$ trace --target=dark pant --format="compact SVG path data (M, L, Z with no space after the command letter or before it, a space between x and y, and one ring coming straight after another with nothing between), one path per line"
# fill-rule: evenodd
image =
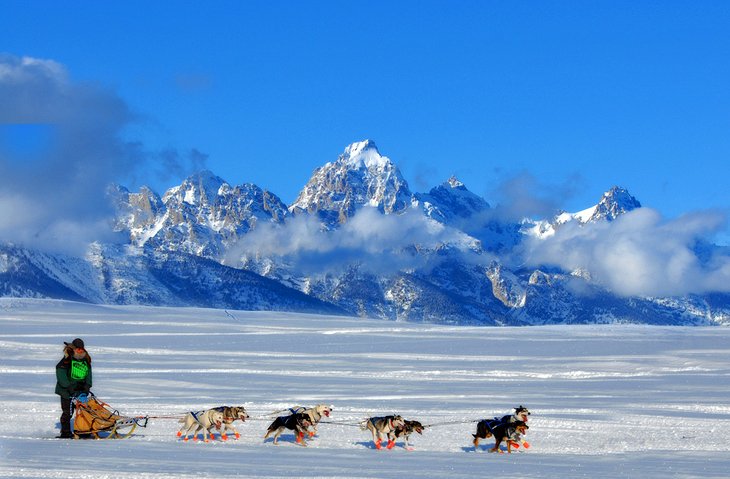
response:
M71 398L60 397L62 413L60 418L61 430L61 435L71 435Z

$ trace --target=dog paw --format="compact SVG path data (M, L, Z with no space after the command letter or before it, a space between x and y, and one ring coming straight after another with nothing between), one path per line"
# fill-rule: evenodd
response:
M225 435L221 435L220 439L223 441L227 441L228 437L228 436L224 434Z
M235 433L235 439L239 439L240 437L240 433Z

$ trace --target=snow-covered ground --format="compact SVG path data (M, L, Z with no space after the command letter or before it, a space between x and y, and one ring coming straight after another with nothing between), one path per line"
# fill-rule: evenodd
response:
M452 327L295 314L145 307L112 307L55 301L0 299L0 375L3 395L0 399L0 477L34 478L267 477L379 478L384 477L469 478L478 477L610 478L730 477L730 328L597 326L506 328ZM176 419L153 419L133 437L123 440L54 440L60 408L54 392L54 367L60 356L63 342L82 336L93 358L95 394L127 415L181 416L185 411L223 405L244 405L253 419L237 426L243 437L236 441L184 443L176 438ZM471 440L477 420L507 413L520 403L531 409L528 451L508 455L474 451ZM295 405L310 405L332 403L335 412L306 448L295 445L292 434L284 434L278 447L262 439L271 412ZM375 450L368 434L355 425L365 417L394 413L434 426L411 438L416 449Z

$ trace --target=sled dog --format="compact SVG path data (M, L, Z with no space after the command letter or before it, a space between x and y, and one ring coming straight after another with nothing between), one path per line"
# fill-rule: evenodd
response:
M302 413L295 413L288 416L282 416L278 417L270 424L264 437L265 440L273 433L274 445L278 444L278 438L286 428L295 432L295 439L298 444L306 445L303 441L303 437L309 427L313 425L308 416Z
M229 431L233 432L236 439L240 439L240 434L231 423L237 420L244 422L250 417L246 412L243 406L230 407L228 406L222 406L214 409L223 413L223 430L221 433L221 439L225 441L228 437L227 435Z
M311 428L309 430L309 436L312 437L317 433L317 426L323 417L329 417L333 409L332 406L328 406L323 404L317 404L315 407L305 408L300 406L289 409L293 413L302 413L309 417L312 424Z
M404 419L399 415L388 415L390 416L376 417L370 417L359 424L363 430L368 430L372 433L373 439L376 449L381 449L381 441L385 435L388 439L387 449L392 449L395 445L395 432L398 427L403 427L405 424Z
M479 445L480 439L495 437L495 446L488 451L493 452L499 452L499 447L502 442L506 440L508 453L511 453L512 445L513 442L518 443L522 442L522 436L526 434L528 427L526 423L522 421L509 422L499 418L495 418L491 420L483 420L478 423L476 434L472 434L474 438L473 443L476 449ZM506 419L511 416L505 416Z
M404 447L409 450L412 449L408 442L410 435L414 432L421 434L423 433L424 427L419 421L411 420L404 420L404 425L396 427L395 434L396 439L403 437L404 441Z
M208 443L208 434L212 440L213 436L211 429L214 427L220 431L224 418L224 414L216 409L203 410L205 411L189 412L179 421L183 425L176 435L183 438L184 442L189 440L188 434L195 428L192 436L197 442L197 435L200 430L203 430L203 440Z

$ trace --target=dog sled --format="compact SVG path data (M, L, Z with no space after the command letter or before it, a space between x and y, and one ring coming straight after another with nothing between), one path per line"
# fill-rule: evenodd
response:
M92 392L72 398L72 406L74 410L74 438L78 439L82 437L92 437L96 439L123 439L129 437L137 427L146 427L149 417L131 417L122 415L108 404L98 399Z

